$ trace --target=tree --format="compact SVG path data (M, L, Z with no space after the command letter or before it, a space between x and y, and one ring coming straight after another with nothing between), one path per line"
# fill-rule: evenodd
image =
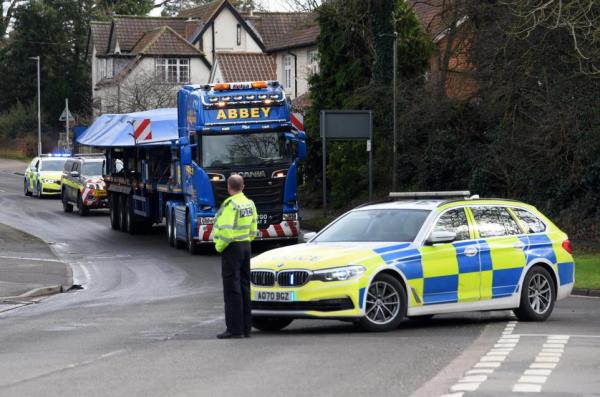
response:
M165 4L162 11L162 16L175 16L179 14L183 10L210 3L214 0L177 0L173 1L170 1Z
M153 0L97 0L97 11L99 15L109 18L114 15L145 15L155 8L155 4Z
M1 4L2 6L2 12L0 20L0 45L4 42L9 27L11 23L15 13L18 6L24 2L21 0L2 0Z
M106 99L108 107L112 105L114 109L119 109L123 113L128 113L142 111L159 108L175 107L177 87L173 85L168 85L157 82L156 78L153 73L140 73L132 79L128 79L125 83L121 85L120 93Z

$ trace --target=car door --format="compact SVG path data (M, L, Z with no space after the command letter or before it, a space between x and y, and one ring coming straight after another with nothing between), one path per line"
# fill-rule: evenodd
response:
M480 297L480 264L478 256L478 244L473 231L469 224L465 208L454 208L441 213L435 222L431 231L444 231L456 233L456 240L450 243L424 245L421 249L421 255L423 271L423 304L433 304L478 301Z
M73 161L71 160L67 160L64 166L61 178L61 188L63 193L68 200L69 179L70 175L70 171L72 167Z
M39 172L39 169L41 165L41 159L38 157L31 161L33 165L30 170L29 183L30 191L35 192L37 192L37 184Z
M25 182L29 191L33 191L32 188L33 188L32 184L33 172L34 167L38 160L37 156L30 163L27 168L25 172Z
M70 187L69 192L69 200L76 202L78 197L79 189L80 175L74 176L71 173L75 171L75 172L80 173L81 171L80 167L81 161L74 161L73 166L71 171L69 174L69 183Z
M510 296L516 292L520 278L526 262L526 257L524 251L525 244L516 236L523 232L506 207L498 206L471 206L470 211L474 221L479 244L479 255L481 266L481 299L492 299Z

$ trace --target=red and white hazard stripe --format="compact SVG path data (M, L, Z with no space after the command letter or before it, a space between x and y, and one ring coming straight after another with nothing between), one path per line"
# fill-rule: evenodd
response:
M152 138L151 123L150 119L145 119L141 120L136 120L133 122L134 134L134 139L137 141L151 140Z
M303 115L300 113L295 112L297 113L291 113L290 119L293 126L297 129L301 131L304 131L303 120Z
M267 228L262 228L258 229L258 239L283 238L289 238L298 237L299 233L299 221L284 221L280 223L271 225ZM213 225L199 225L199 234L201 241L212 241L213 237Z

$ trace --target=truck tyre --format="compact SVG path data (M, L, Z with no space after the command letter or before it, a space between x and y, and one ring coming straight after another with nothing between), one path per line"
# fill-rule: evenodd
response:
M514 310L514 312L518 319L522 321L545 321L552 313L556 298L556 288L553 280L549 272L544 268L540 266L533 266L525 276L521 290L520 304L519 308Z
M169 210L167 212L167 234L168 242L169 246L174 247L175 244L174 239L174 228L172 212L173 211Z
M129 233L129 234L133 235L138 233L138 225L135 219L135 215L133 211L133 206L131 200L132 200L131 196L125 196L126 208L125 215L126 213L126 229Z
M406 314L407 306L407 298L405 289L397 279L390 275L384 273L376 276L368 287L365 308L365 316L359 320L359 324L362 329L372 332L378 332L389 331L398 327L398 326Z
M175 210L173 210L172 215L173 230L174 242L174 247L177 249L182 249L186 247L186 242L179 239L178 237L177 228L177 224L176 219Z
M61 194L61 198L62 202L63 210L65 213L71 213L73 210L73 205L69 203L65 189L63 189Z
M79 193L77 202L78 208L78 214L81 216L87 216L89 213L89 208L84 205L83 202L81 195Z
M120 194L119 193L118 198L119 222L119 229L124 232L127 232L127 222L126 218L127 206L126 201L127 203L127 196Z
M186 216L186 235L188 252L192 255L195 255L199 253L199 249L198 245L194 240L192 237L192 223L190 217L188 216L190 215Z
M258 330L271 332L278 331L284 328L292 323L293 319L284 317L266 317L252 316L252 326Z
M114 230L119 230L120 226L119 221L119 219L118 194L112 193L109 196L109 208L110 220L111 228Z
M27 180L25 178L24 183L24 192L25 196L32 196L32 192L29 191Z

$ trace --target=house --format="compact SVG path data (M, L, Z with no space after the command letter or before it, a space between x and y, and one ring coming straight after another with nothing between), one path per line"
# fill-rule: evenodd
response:
M192 83L205 83L210 77L211 66L201 50L192 45L185 37L192 30L185 18L129 17L115 17L109 22L91 22L87 52L92 71L92 93L94 116L104 113L136 111L151 107L174 106L176 88L183 84Z

